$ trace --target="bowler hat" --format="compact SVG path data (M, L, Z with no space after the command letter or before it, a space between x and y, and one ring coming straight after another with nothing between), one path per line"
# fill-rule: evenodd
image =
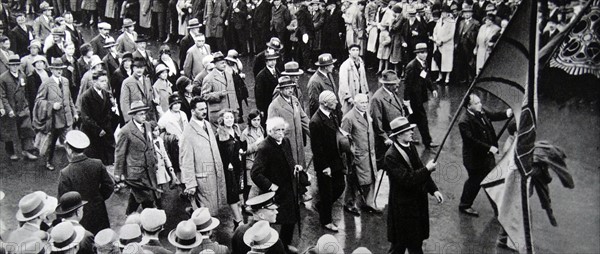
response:
M83 149L87 148L90 144L90 141L87 135L81 131L77 130L70 130L66 135L66 143L73 147L77 149Z
M396 72L392 70L386 70L382 72L381 77L378 81L383 84L396 84L400 82L400 80L398 77Z
M293 76L298 76L303 74L304 72L299 67L299 63L294 61L290 61L290 62L285 63L284 68L285 70L281 73L282 75Z
M396 118L390 122L391 133L388 137L392 137L414 128L415 126L416 128L416 124L411 124L406 117L400 117Z
M71 191L66 193L65 193L59 198L59 202L58 206L55 211L57 215L62 215L67 214L74 211L88 203L87 201L83 201L81 195L76 191Z
M333 58L331 54L327 53L325 53L318 56L318 61L314 64L317 66L326 66L334 64L337 60Z
M149 110L149 107L145 105L142 101L135 101L131 103L130 111L127 113L130 115L136 114L136 113L141 111L145 111Z
M192 249L198 246L202 243L203 239L201 234L197 232L195 223L190 220L185 220L187 221L182 221L177 225L176 229L172 230L168 235L168 240L171 244L177 248L186 249Z
M211 217L210 211L205 207L200 207L193 212L190 220L196 225L196 230L200 232L207 232L217 227L220 223L220 222L217 218Z
M252 249L260 250L264 250L269 248L278 242L279 238L278 232L274 229L270 227L269 222L262 220L257 222L245 232L243 236L243 240L246 245Z

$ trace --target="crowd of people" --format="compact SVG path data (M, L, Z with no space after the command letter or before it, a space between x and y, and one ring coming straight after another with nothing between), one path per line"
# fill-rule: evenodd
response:
M383 169L390 175L390 199L388 209L388 239L392 244L391 253L418 252L429 233L427 192L441 203L444 199L430 176L437 163L420 161L415 143L431 150L438 146L430 136L425 105L430 96L437 98L437 86L470 82L481 69L498 36L502 33L519 1L436 1L390 0L322 1L240 0L180 1L140 0L133 1L55 0L51 3L28 0L0 4L0 138L11 161L44 159L45 170L54 171L56 146L65 147L70 164L59 172L58 199L39 191L22 197L16 217L20 227L6 239L4 249L10 253L48 252L63 253L172 253L228 253L228 248L209 239L220 222L217 217L230 214L233 221L232 253L298 253L292 242L296 226L301 221L300 204L313 198L307 190L313 175L306 173L313 164L319 196L315 206L322 228L333 233L340 231L332 216L333 205L345 192L343 211L353 215L384 213L375 203L377 175ZM458 210L477 217L478 213L471 206L485 174L494 167L498 144L490 121L510 118L510 110L494 114L482 110L480 98L471 94L465 106L470 114L459 125L464 144L465 166L469 174ZM174 187L190 203L189 220L181 221L167 238L176 249L166 249L156 240L166 221L162 193ZM583 5L551 0L540 16L543 29L542 43L547 43ZM111 229L104 201L125 186L130 190L126 211L129 220L117 233ZM324 235L308 253L337 253L343 251L334 236ZM241 59L245 56L254 56L252 70L254 84L249 84ZM367 70L376 71L379 81L373 94L367 81ZM155 53L147 49L148 40L163 42ZM82 26L98 32L93 38L83 38ZM313 157L308 161L304 148L309 142ZM307 84L301 84L300 75L311 74ZM413 128L419 129L421 141L413 137ZM248 106L250 96L256 100L256 109ZM179 50L179 56L173 56L173 42ZM110 34L117 30L122 31L116 39ZM353 253L370 253L362 247ZM270 227L279 224L279 232Z

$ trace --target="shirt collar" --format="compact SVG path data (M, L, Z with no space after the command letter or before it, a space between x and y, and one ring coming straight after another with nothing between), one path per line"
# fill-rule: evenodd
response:
M141 129L139 130L143 129L143 123L141 123L141 124L137 122L134 120L132 120L134 124L139 128L137 129Z
M320 107L319 110L328 117L330 117L331 113L331 111L329 111Z

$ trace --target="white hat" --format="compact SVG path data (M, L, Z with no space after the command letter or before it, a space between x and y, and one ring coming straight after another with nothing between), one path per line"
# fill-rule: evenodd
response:
M190 220L196 225L197 231L202 232L207 232L217 227L220 223L220 222L217 218L211 217L210 213L208 208L204 207L200 207L193 212Z
M16 214L16 220L23 222L28 221L48 212L54 212L58 204L58 200L56 198L49 196L45 193L41 191L36 191L25 196L20 200L18 205L19 209Z
M68 250L78 245L82 240L85 234L85 229L82 227L74 227L72 222L68 221L64 221L53 227L50 233L50 242L52 246L51 251L55 252Z
M343 249L341 245L337 239L332 235L330 234L325 234L318 239L316 246L317 252L320 254L344 254Z
M243 240L246 245L252 249L257 250L263 250L269 248L279 241L279 234L275 229L271 228L268 221L262 220L257 222L245 232L243 236Z
M155 232L159 230L163 227L166 222L166 214L164 210L160 210L155 208L146 208L140 213L141 223L142 229L147 232Z
M81 131L77 130L69 130L71 131L67 132L65 140L69 145L77 149L83 149L87 148L90 144L90 141L86 134Z

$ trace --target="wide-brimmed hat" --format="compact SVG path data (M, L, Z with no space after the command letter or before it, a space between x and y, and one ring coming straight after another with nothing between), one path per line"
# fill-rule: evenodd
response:
M123 21L122 28L125 28L133 26L137 23L131 19L127 18L126 17Z
M179 103L181 103L182 102L180 96L178 94L175 93L171 95L168 97L169 108L170 107L174 104Z
M176 229L172 230L168 235L168 240L171 244L177 248L186 249L192 249L198 246L202 243L203 239L201 234L197 232L195 223L187 219L187 221L182 221L177 225Z
M47 10L51 10L55 9L47 2L45 1L41 3L39 7L42 12Z
M121 227L121 228L119 232L119 239L116 245L123 249L127 244L132 243L134 242L139 243L142 245L147 243L148 239L143 237L140 226L137 224L126 224Z
M8 56L8 65L20 65L21 63L19 56L20 55L15 54Z
M90 144L90 141L87 135L81 131L77 130L71 130L67 132L66 137L65 139L67 144L68 144L74 148L79 149L83 149L87 148Z
M52 58L51 61L52 61L49 67L51 69L62 69L66 68L66 66L63 62L61 58Z
M290 61L290 62L285 63L284 68L285 70L280 74L284 75L293 76L298 76L303 74L304 73L302 69L299 68L299 63L294 61Z
M188 19L187 29L199 28L201 25L201 24L198 19L194 18L189 20Z
M265 52L265 60L274 60L279 58L279 54L276 53L275 50L268 48Z
M136 41L135 39L135 43L144 43L148 42L148 38L144 36L137 36Z
M243 240L246 245L252 249L264 250L269 248L279 241L279 234L275 229L271 228L268 221L261 220L257 222L245 232L243 236Z
M59 199L58 207L57 207L55 211L57 215L63 215L72 212L88 203L87 201L83 201L79 192L75 191L71 191L62 195Z
M383 84L397 84L401 81L400 80L398 77L396 72L392 70L386 70L382 72L381 77L378 81Z
M221 53L223 52L218 51L212 54L213 57L213 61L212 59L211 63L215 63L220 61L224 61L225 60L225 56Z
M64 221L53 227L50 233L50 240L51 248L52 252L59 252L68 250L73 248L81 242L85 235L85 229L82 227L74 227L73 223L69 221Z
M33 58L32 63L32 65L36 65L34 64L40 61L43 61L46 65L47 67L48 65L47 61L46 57L45 57L41 55L37 55Z
M118 234L113 230L109 228L107 228L100 231L96 234L94 238L94 242L95 246L99 251L107 249L111 250L114 246L118 246L116 244L118 240Z
M36 39L32 40L28 47L29 50L30 48L36 46L34 47L38 47L38 49L42 49L42 44L40 40Z
M280 76L278 80L278 85L277 87L281 89L282 88L292 86L297 86L295 82L288 76Z
M135 113L142 111L146 111L150 108L141 101L135 101L131 103L130 111L127 113L130 115L137 114Z
M168 71L170 69L167 66L163 64L159 64L159 66L158 64L155 71L157 75L164 71Z
M333 235L329 234L325 234L319 238L316 244L315 248L318 254L340 254L344 253L341 245L339 242Z
M18 206L19 208L16 214L17 221L23 222L28 221L37 217L47 212L52 212L56 209L58 202L56 198L49 196L45 193L41 191L36 191L25 196L20 200Z
M284 46L281 43L280 39L276 37L272 37L266 44L268 47L279 51L279 50L283 49Z
M167 217L165 211L160 209L152 208L145 208L140 214L141 226L144 231L149 232L155 232L159 230L163 227L166 222Z
M314 64L317 66L326 66L334 64L337 60L338 59L334 59L331 54L327 53L325 53L318 56L318 61Z
M52 28L51 33L52 35L65 36L65 31L64 29L59 27L54 27L56 28Z
M102 22L98 23L98 29L102 29L111 30L112 27L109 23L105 22Z
M427 51L427 44L425 43L417 43L415 46L414 53L422 52Z
M246 205L250 207L253 210L257 210L266 208L270 208L277 209L278 207L274 202L274 200L275 192L268 192L263 194L262 194L249 199L246 201Z
M92 55L92 57L90 59L90 65L92 68L96 66L96 65L100 65L104 63L103 62L99 56L97 55Z
M196 230L200 232L207 232L214 229L215 228L220 224L220 221L216 218L212 217L208 208L202 207L200 207L193 212L190 221L192 221L196 226Z
M397 135L414 128L416 127L416 124L411 124L406 117L398 117L396 118L390 122L391 134L388 136L391 137Z
M113 37L109 37L105 39L104 43L103 48L109 48L117 45L117 44L114 38Z
M230 49L229 51L228 49L227 56L224 58L228 61L233 62L237 62L239 55L239 53L234 49Z

